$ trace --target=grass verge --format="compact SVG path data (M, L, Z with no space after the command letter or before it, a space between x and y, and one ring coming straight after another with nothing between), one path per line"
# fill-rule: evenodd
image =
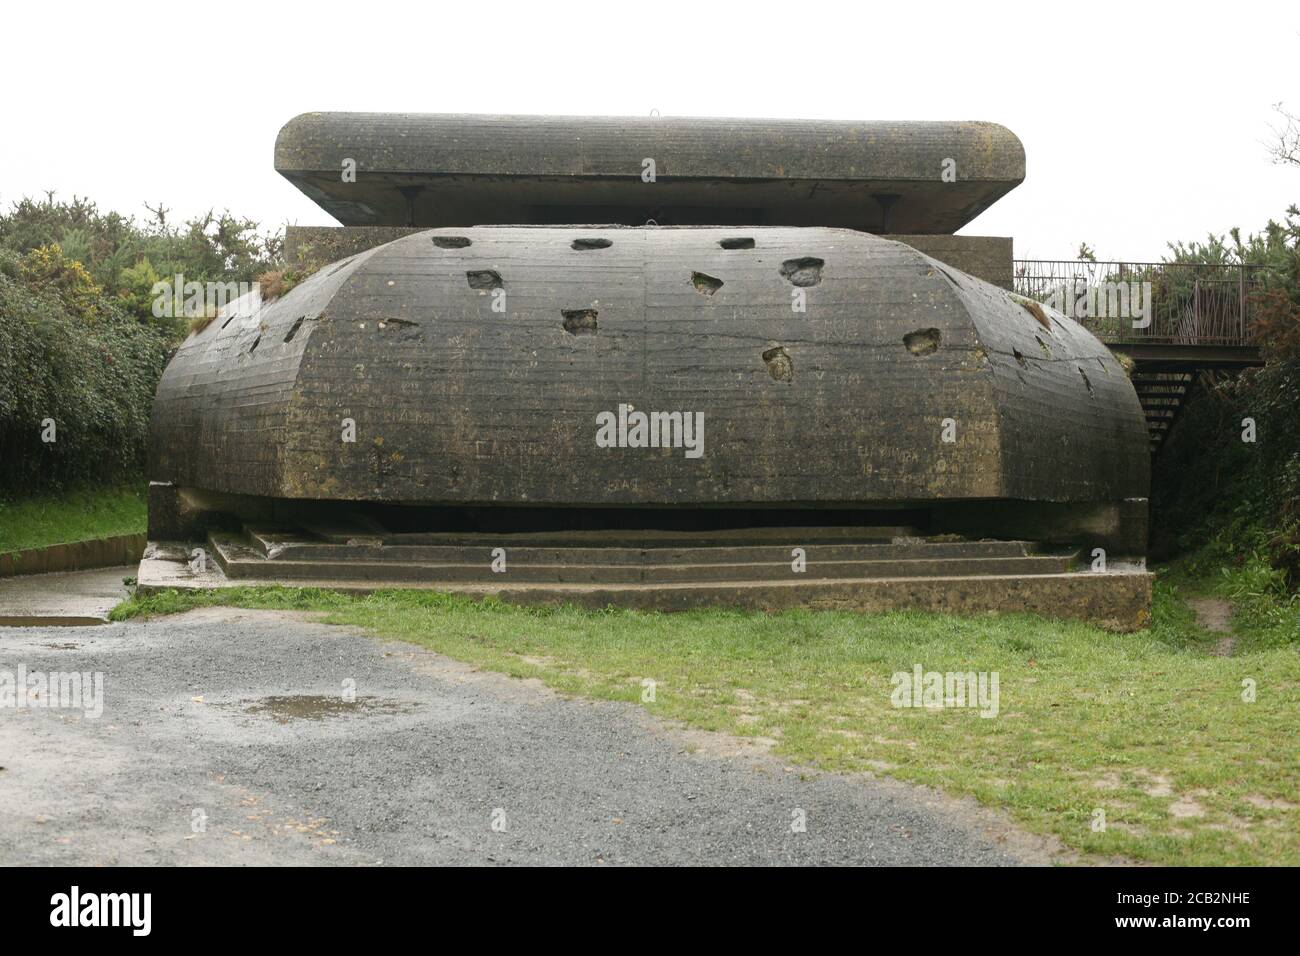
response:
M145 532L147 521L147 498L142 488L132 486L103 489L88 489L49 496L0 501L0 554L60 544Z
M1164 573L1165 580L1185 595L1216 597L1230 602L1233 608L1232 621L1238 653L1300 645L1300 594L1288 594L1282 572L1272 567L1261 553L1249 553L1228 564L1208 564L1196 555L1170 565Z
M217 604L262 608L325 610L329 622L355 625L514 676L539 678L562 693L634 703L694 727L761 739L784 759L836 771L867 771L934 786L1004 809L1029 830L1053 834L1075 850L1172 865L1300 864L1297 731L1300 727L1300 657L1294 640L1256 640L1238 657L1213 656L1214 636L1198 628L1176 575L1157 581L1152 628L1121 636L1078 623L1055 622L1027 615L960 617L914 612L877 615L796 611L773 615L718 609L666 615L623 610L527 609L426 592L392 591L354 598L320 590L275 588L165 594L129 601L114 611L115 620ZM891 706L891 676L920 664L925 671L999 672L999 716L986 720L974 709L910 709ZM642 700L647 681L654 681L654 701Z

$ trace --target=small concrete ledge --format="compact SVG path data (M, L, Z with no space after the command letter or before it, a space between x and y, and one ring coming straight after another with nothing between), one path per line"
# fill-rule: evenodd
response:
M0 554L0 578L24 575L60 572L134 564L140 560L146 546L146 535L142 533L55 545L47 547Z

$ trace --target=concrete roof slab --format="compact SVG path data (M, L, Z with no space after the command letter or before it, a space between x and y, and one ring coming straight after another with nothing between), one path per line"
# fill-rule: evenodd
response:
M639 225L651 219L661 225L837 225L875 232L951 233L967 223L1025 178L1024 150L1016 135L998 124L983 122L934 122L371 113L306 113L292 119L280 132L275 147L275 169L344 224L443 226L506 223L606 222ZM344 160L355 161L356 181L343 181ZM643 179L647 159L654 161L654 181Z

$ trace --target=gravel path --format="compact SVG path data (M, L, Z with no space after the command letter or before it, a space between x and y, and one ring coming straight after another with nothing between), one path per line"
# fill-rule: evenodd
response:
M1000 864L1052 862L1057 851L964 801L890 781L802 772L730 738L671 729L635 706L561 698L538 683L478 671L411 645L378 641L352 629L322 625L303 615L209 608L170 618L97 627L0 629L0 693L6 672L101 672L104 676L102 717L76 709L0 706L0 864ZM806 817L806 832L792 832L797 810Z

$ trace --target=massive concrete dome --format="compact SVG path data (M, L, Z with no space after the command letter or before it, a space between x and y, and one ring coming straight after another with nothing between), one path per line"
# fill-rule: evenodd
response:
M885 506L998 499L1031 502L1111 502L1146 498L1149 466L1145 423L1133 388L1112 354L1080 325L888 239L837 228L637 228L569 226L446 228L419 232L328 266L277 300L224 315L182 345L162 379L154 409L152 479L180 486L263 497L452 505L609 506ZM703 426L667 447L635 447L637 413L672 413L654 424Z

